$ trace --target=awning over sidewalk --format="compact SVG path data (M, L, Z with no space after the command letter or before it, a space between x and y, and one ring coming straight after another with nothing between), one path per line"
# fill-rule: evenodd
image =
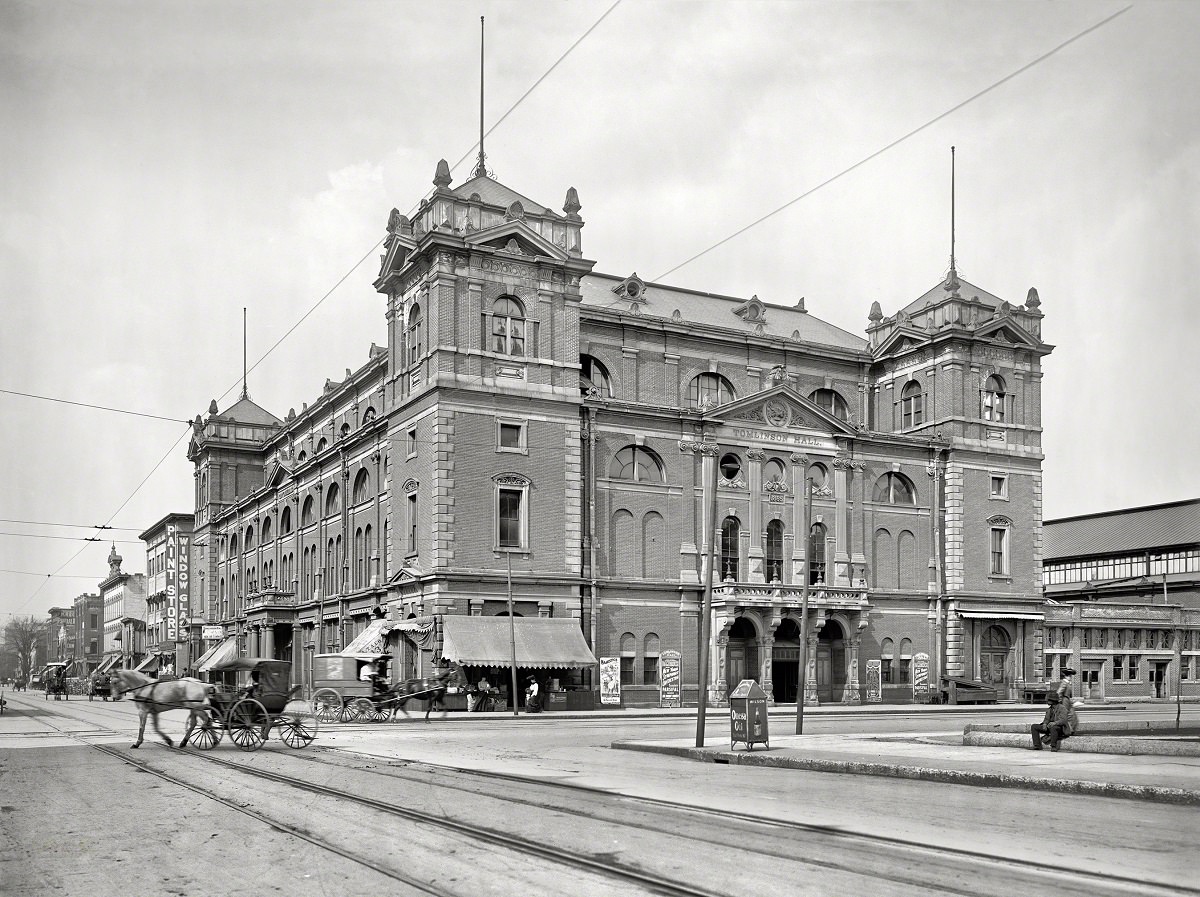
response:
M433 647L436 633L436 618L432 616L424 616L405 620L390 624L389 631L397 631L413 641L419 648L426 649Z
M136 672L153 673L159 671L160 661L160 656L157 654L152 654L137 665L134 669Z
M121 657L118 653L106 656L94 671L92 675L104 674L110 672L116 663L120 661Z
M231 636L226 638L216 646L205 653L194 665L195 672L200 673L206 672L216 665L230 661L236 658L239 654L236 636Z
M350 642L340 653L344 655L357 655L370 654L377 655L385 653L386 632L384 628L390 625L386 620L376 619L371 621L367 628Z
M511 630L509 617L448 615L442 618L443 638L442 656L465 666L507 667L512 663L512 644L515 636L516 662L517 667L545 669L585 668L598 664L583 637L578 621L571 619L531 618L513 617Z

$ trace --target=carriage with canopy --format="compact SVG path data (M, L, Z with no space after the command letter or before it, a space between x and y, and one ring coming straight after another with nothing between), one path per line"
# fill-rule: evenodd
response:
M387 721L393 719L398 710L408 715L406 706L409 701L427 702L425 719L437 705L445 709L443 700L452 678L460 672L455 666L440 668L431 676L407 679L387 685L387 666L391 655L366 653L316 654L313 663L313 715L324 722ZM375 677L360 678L365 664L373 664L376 670Z
M45 687L45 697L48 701L53 694L54 700L69 700L66 674L69 663L65 662L54 662L46 665L42 672L42 677Z
M231 658L208 668L211 673L247 673L249 681L246 686L236 689L217 685L209 700L211 720L197 727L191 737L191 743L204 751L215 747L227 731L232 742L244 751L255 751L267 741L272 730L290 748L300 749L310 744L316 738L318 723L304 702L292 699L302 686L290 684L291 662L264 658Z

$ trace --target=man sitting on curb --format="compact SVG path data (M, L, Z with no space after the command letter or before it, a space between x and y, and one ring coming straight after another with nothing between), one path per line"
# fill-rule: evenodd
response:
M1034 750L1041 750L1043 744L1049 744L1051 751L1058 752L1061 740L1071 735L1071 727L1067 705L1061 701L1056 693L1049 693L1047 697L1048 706L1042 723L1030 725L1030 730Z

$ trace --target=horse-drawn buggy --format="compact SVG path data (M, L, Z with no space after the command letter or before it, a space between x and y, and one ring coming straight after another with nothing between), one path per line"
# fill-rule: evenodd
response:
M444 697L456 670L449 666L440 668L431 676L407 679L391 684L387 680L387 662L391 659L389 655L327 654L315 656L313 669L314 691L312 702L314 716L324 722L369 720L378 722L391 721L398 710L409 716L406 706L410 700L427 701L425 720L437 705L445 712Z
M44 683L46 700L53 696L55 700L69 700L66 671L69 664L65 662L54 662L46 665L42 672L42 679Z
M290 685L291 662L262 658L236 658L210 668L212 672L237 675L248 672L249 683L238 688L204 682L193 678L157 680L136 671L119 670L114 673L117 694L127 694L139 707L140 727L135 748L141 745L147 717L152 717L155 730L170 747L174 743L158 726L158 713L182 708L190 713L180 747L186 747L189 739L200 749L207 750L216 746L226 732L234 743L244 751L254 751L264 745L273 729L288 747L299 749L311 743L316 738L317 724L306 704L292 699L300 687Z
M103 701L107 701L113 696L112 681L111 676L107 673L93 673L86 681L86 690L89 700L93 700L97 697L101 697Z

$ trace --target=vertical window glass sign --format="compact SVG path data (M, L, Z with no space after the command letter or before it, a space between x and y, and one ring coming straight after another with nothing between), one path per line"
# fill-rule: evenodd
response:
M665 650L659 656L660 708L681 708L680 673L681 655L679 651L673 650Z

